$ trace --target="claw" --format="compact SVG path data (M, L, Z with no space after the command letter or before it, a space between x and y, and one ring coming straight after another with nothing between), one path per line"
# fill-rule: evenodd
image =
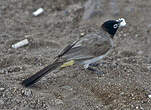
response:
M101 64L97 63L91 63L90 66L95 67L99 66Z
M103 72L103 71L95 69L96 68L88 67L87 69L93 72L99 76L106 73Z

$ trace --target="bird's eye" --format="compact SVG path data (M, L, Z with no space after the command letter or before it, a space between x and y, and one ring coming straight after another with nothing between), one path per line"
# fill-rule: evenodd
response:
M118 26L118 24L114 24L113 27L115 30Z

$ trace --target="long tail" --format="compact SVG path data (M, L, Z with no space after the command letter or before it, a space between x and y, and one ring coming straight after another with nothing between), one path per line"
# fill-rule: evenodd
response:
M55 70L55 69L63 64L63 62L55 62L51 64L42 69L33 75L26 79L22 81L22 85L26 87L30 86L40 80L43 76L52 71Z
M78 40L74 42L74 43L69 45L63 49L61 53L58 55L56 60L51 64L39 71L30 77L22 81L22 85L26 87L30 86L35 83L39 80L41 79L39 78L41 78L48 73L52 71L63 64L65 62L61 61L63 62L57 62L58 58L62 57L62 56L68 52L79 40L78 38ZM63 67L65 67L67 65L71 65L75 62L72 61L70 62L69 63L62 66Z

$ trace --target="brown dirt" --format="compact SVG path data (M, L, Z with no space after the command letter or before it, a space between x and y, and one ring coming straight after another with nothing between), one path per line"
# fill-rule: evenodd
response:
M0 3L0 75L0 109L23 110L30 110L34 109L39 110L45 109L46 110L136 110L151 110L151 100L148 96L151 92L151 16L151 0L101 0L101 6L87 19L83 19L84 7L86 0L1 0ZM107 19L116 19L124 16L127 22L127 26L124 28L119 30L115 37L115 48L111 55L110 55L103 60L100 68L104 71L104 75L98 77L97 75L85 70L81 67L75 65L72 67L68 67L60 71L55 71L49 74L33 86L30 88L25 88L20 85L21 81L53 61L54 56L64 47L69 43L78 38L80 33L83 32L87 34L98 30L101 23ZM26 38L30 40L29 45L16 49L11 48L11 45ZM46 11L38 17L33 17L32 12L41 7ZM101 12L98 17L98 12Z

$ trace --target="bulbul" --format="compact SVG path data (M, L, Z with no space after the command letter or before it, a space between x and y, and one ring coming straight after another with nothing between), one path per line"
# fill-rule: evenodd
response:
M92 33L88 34L64 48L56 58L53 63L52 63L36 73L28 78L22 81L22 85L26 87L30 86L35 83L41 78L48 73L52 71L58 67L64 67L67 65L74 64L78 64L83 65L85 69L93 70L95 69L91 68L91 64L92 64L100 60L109 54L113 47L113 39L119 27L125 26L126 24L125 20L122 17L121 19L115 20L109 20L104 22L101 26L100 31L96 33Z

